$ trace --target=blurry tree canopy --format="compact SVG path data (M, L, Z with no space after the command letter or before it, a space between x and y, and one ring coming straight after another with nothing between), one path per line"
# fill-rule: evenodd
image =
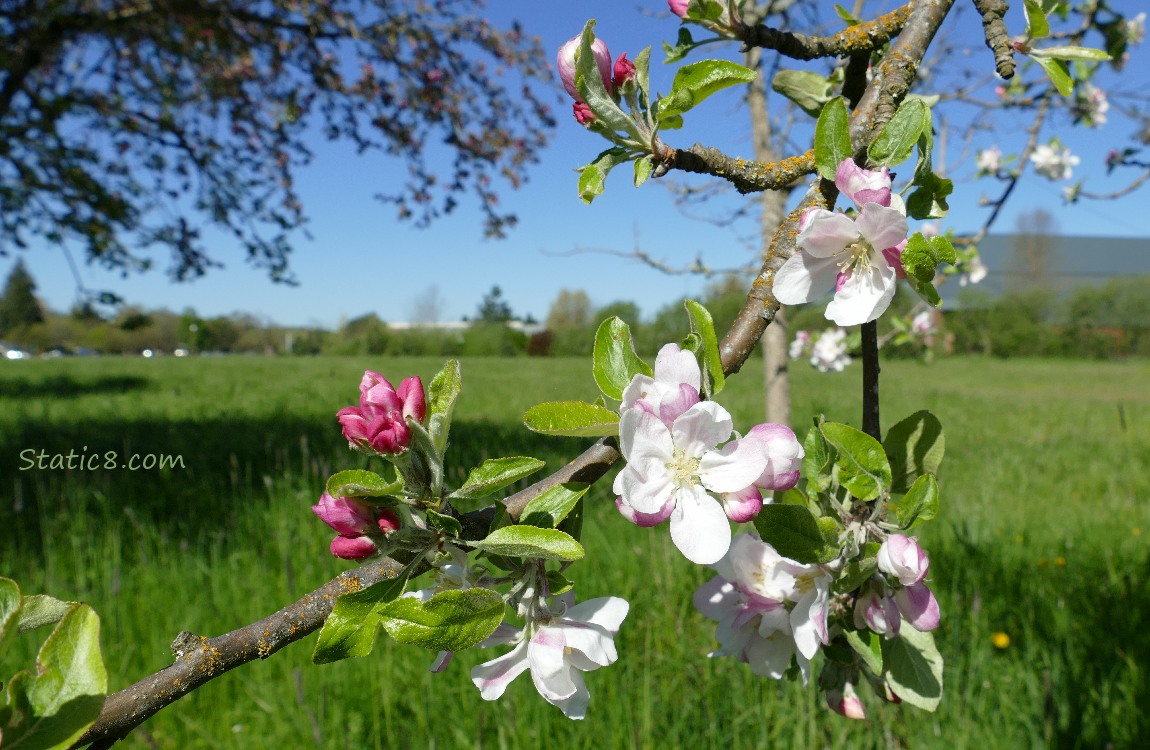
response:
M17 328L43 322L44 318L43 312L35 295L36 285L22 261L17 261L6 282L3 295L0 299L0 336Z
M476 322L487 323L505 323L515 318L509 304L503 297L501 288L496 284L482 299L477 309Z
M234 236L252 261L277 281L290 281L290 238L306 221L295 186L296 171L312 158L307 137L349 140L360 153L384 153L406 168L406 178L388 173L380 180L380 197L420 226L453 209L464 192L474 193L484 213L486 234L499 237L516 219L498 208L497 186L519 186L555 121L531 81L550 77L550 66L537 40L524 35L517 24L501 30L479 15L483 4L464 0L266 0L0 0L0 254L27 245L31 237L84 244L88 260L126 273L151 266L150 250L170 251L170 276L184 281L219 265L200 229L208 224ZM427 153L430 145L447 147L447 155Z
M546 321L546 327L552 331L586 326L592 323L591 317L592 309L590 299L585 291L561 289L551 306Z

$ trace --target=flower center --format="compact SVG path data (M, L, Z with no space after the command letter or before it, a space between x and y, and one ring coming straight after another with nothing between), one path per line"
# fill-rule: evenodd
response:
M686 455L682 449L675 449L672 460L665 465L671 474L672 480L677 488L693 486L700 483L699 474L700 458Z
M859 238L859 240L847 246L842 253L844 257L838 264L841 274L852 274L860 268L865 271L870 268L873 248L866 240Z

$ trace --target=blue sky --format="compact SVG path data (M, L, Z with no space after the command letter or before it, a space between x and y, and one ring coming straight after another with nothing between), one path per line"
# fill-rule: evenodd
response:
M581 247L628 251L637 246L673 265L686 265L698 256L715 268L737 267L751 261L758 244L753 220L725 229L681 215L668 192L655 181L635 190L624 170L608 179L607 193L589 207L578 201L574 168L592 159L605 145L569 118L569 103L556 82L559 129L523 188L502 194L502 205L518 214L521 222L504 241L483 240L479 215L469 203L424 231L396 220L393 208L370 197L404 177L403 167L384 158L359 158L349 146L316 140L317 159L297 176L313 240L299 235L291 265L301 283L297 288L275 285L244 262L241 250L219 234L216 255L227 267L192 283L175 284L162 271L166 258L157 258L157 270L127 279L81 263L81 278L88 289L109 289L143 308L194 309L205 317L244 311L279 324L336 327L341 321L373 311L386 321L410 320L417 300L435 286L442 301L440 319L452 321L473 313L484 293L498 284L515 312L543 318L561 288L585 290L596 305L630 299L648 316L675 298L700 294L706 280L693 276L669 276L624 258L571 252ZM678 21L662 13L666 4L589 0L561 3L491 0L488 14L497 22L515 17L551 51L578 32L588 17L598 18L597 33L616 55L654 45L652 77L656 90L667 91L675 68L661 64L660 43L675 38ZM1042 206L1055 213L1061 234L1149 238L1145 206L1150 186L1122 200L1062 206L1061 183L1051 183L1029 172L994 229L1009 233L1019 214ZM685 147L699 141L737 155L750 155L749 121L737 89L715 95L687 117L685 129L665 134L668 144ZM1095 130L1047 126L1044 139L1056 134L1083 159L1073 178L1087 177L1087 188L1106 193L1124 183L1105 176L1104 159L1109 148L1126 146L1134 126L1113 115L1109 124ZM987 210L978 206L980 195L996 193L995 185L973 179L973 150L951 143L946 170L957 186L944 226L967 232L981 225ZM23 255L38 285L38 294L54 309L65 310L75 301L75 281L60 250L35 246ZM1121 79L1099 77L1099 85L1150 98L1150 41L1136 47ZM979 19L966 7L950 37L988 70L990 56L980 40ZM1007 154L1022 147L1025 119L1001 119L973 143L984 146L996 141ZM741 203L735 198L718 200L698 211L719 216ZM1149 6L1146 0L1111 0L1111 6L1132 14ZM1021 11L1013 7L1006 20L1012 33L1022 32ZM708 55L737 55L734 44L703 48ZM869 2L867 15L894 7L895 3ZM673 175L679 180L703 185L702 177ZM6 274L14 259L0 259L0 273ZM812 64L787 63L787 67L816 67Z

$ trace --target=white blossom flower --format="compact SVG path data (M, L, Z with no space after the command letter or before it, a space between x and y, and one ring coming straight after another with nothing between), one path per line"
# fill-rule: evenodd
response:
M1003 154L996 144L987 149L980 150L976 157L976 166L979 174L996 174L1001 167Z
M1076 121L1080 120L1091 127L1100 127L1108 121L1108 113L1110 109L1108 98L1105 92L1089 83L1081 83L1077 89L1074 110Z
M920 335L926 335L934 331L935 327L934 316L931 310L923 310L914 316L911 322L911 329L913 333Z
M1125 35L1127 44L1132 46L1141 43L1145 36L1145 24L1147 12L1140 12L1135 17L1124 22L1123 30Z
M510 652L473 668L471 672L472 681L480 689L482 698L491 701L502 696L510 682L525 670L529 670L536 689L549 702L561 709L569 719L584 719L590 696L581 673L614 663L619 658L613 641L630 607L626 601L617 597L596 598L575 605L573 592L556 598L563 611L544 620L528 622L521 631L503 624L480 647L508 644L517 644Z
M983 280L988 274L988 268L984 265L979 257L976 255L967 262L963 264L963 271L959 279L960 286L964 287L970 284L977 284Z
M834 371L839 372L843 371L847 365L851 364L852 359L847 352L846 331L842 329L827 329L818 338L812 348L810 364L822 372Z
M620 415L631 409L637 408L659 417L669 428L676 418L700 400L701 371L696 358L692 352L683 350L676 344L672 343L662 347L657 355L652 376L637 374L623 391Z
M773 289L776 299L783 304L800 304L813 301L833 287L834 298L825 311L825 316L840 326L857 325L875 320L887 309L894 295L898 273L895 265L906 240L908 226L904 210L892 205L889 175L859 169L849 160L844 160L836 174L836 187L850 198L866 199L855 218L820 208L811 209L804 214L797 242L799 249L775 274Z
M805 565L779 555L775 549L750 532L736 536L727 555L712 566L718 575L695 591L692 602L703 615L718 622L716 637L719 647L711 656L731 655L748 664L754 674L780 679L794 657L806 682L809 677L810 661L829 638L827 622L831 576L819 565Z
M805 330L801 330L796 333L796 336L789 346L788 354L791 359L796 359L802 356L811 343L811 338L809 333Z
M1036 172L1052 181L1071 179L1073 167L1080 163L1080 158L1071 154L1070 149L1062 147L1056 140L1049 144L1041 144L1036 147L1030 157Z
M670 427L651 413L638 409L625 410L620 423L619 446L627 464L615 479L613 490L618 497L617 505L625 516L642 514L654 523L669 518L672 539L685 557L699 565L718 561L729 549L731 532L723 506L710 493L738 492L751 485L765 470L767 462L757 441L732 440L721 448L716 447L731 437L734 426L729 413L715 402L705 401L694 405L675 419Z

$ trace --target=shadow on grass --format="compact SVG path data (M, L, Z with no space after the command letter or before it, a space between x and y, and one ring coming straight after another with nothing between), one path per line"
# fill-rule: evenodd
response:
M149 379L135 376L106 376L93 379L80 380L66 375L54 375L50 377L5 379L0 384L0 398L26 399L37 398L64 399L96 394L121 394L146 389L150 383Z

